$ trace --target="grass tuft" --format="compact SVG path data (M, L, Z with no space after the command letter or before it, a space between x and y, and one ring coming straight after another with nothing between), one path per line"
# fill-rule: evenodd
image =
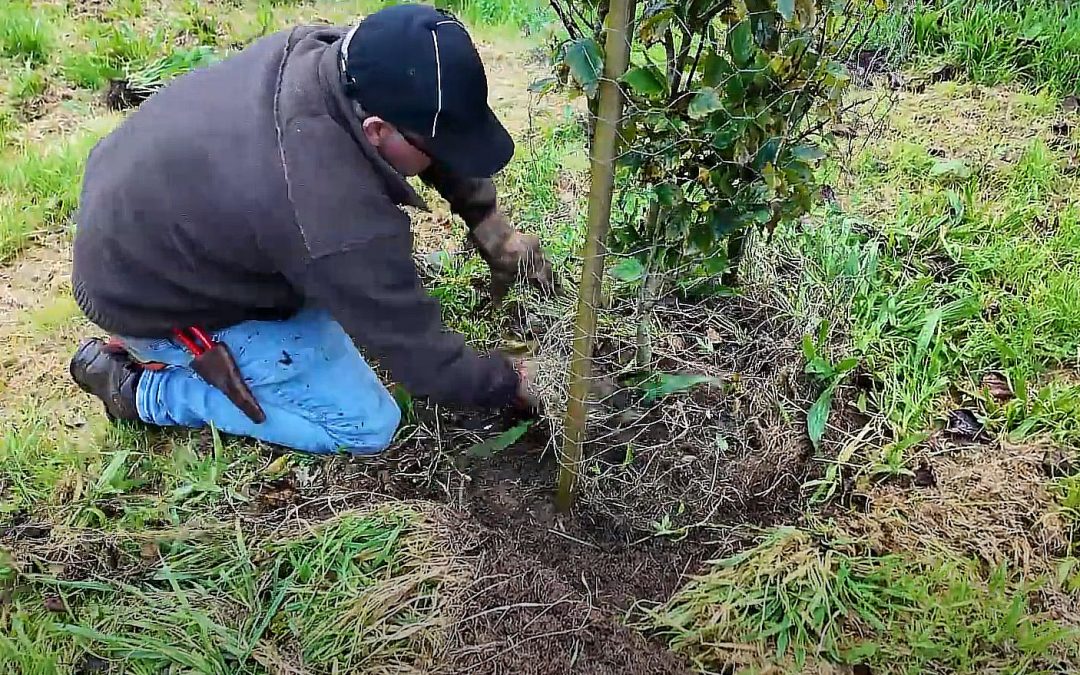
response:
M443 615L445 596L464 569L443 551L432 525L420 511L397 508L343 513L326 522L260 537L224 522L193 530L124 537L144 561L144 572L138 580L74 581L51 575L35 574L10 561L17 579L10 608L0 620L0 660L6 663L43 664L63 659L69 664L88 657L121 661L133 672L159 672L180 668L196 672L261 672L270 666L292 672L354 672L428 665L449 618ZM45 612L35 594L54 595L63 616Z
M47 61L53 42L52 30L41 14L28 3L20 2L13 2L0 11L0 55L23 60L32 66L41 64Z
M795 529L779 529L765 536L756 547L714 563L710 571L696 578L650 616L653 627L669 639L674 649L688 654L699 669L709 672L764 662L794 662L800 670L810 657L824 657L835 663L869 665L874 672L920 673L943 668L950 672L987 672L1006 663L1021 672L1055 667L1074 632L1033 613L1028 604L1032 587L1014 578L1004 566L983 573L975 562L958 559L921 559L892 554L878 556L842 540ZM761 645L757 654L747 655L743 645Z
M1059 93L1075 93L1080 91L1080 7L1077 3L1058 0L1040 0L1018 3L1013 0L918 0L893 3L893 10L877 24L874 41L902 59L943 60L958 66L974 81L989 85L1021 81L1047 87Z

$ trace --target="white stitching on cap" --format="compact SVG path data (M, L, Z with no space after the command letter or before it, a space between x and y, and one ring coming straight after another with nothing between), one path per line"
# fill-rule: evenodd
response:
M451 24L455 24L465 30L464 25L455 20L444 20L436 23L431 30L433 39L437 71L437 109L434 115L431 136L434 139L436 135L438 121L443 107L442 74L441 67L441 59L437 34L437 28L442 25Z
M343 40L340 51L340 59L342 74L348 77L347 72L347 61L349 48L352 39L359 27L359 23L357 25L350 29Z
M437 108L433 119L433 123L431 137L435 139L438 121L443 105L442 86L441 63L440 54L436 29L438 25L431 30L432 34L434 46L437 71Z

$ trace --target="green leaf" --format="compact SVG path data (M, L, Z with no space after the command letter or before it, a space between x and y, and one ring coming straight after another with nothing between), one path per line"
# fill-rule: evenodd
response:
M795 0L778 0L777 7L778 11L786 22L791 22L795 15Z
M733 210L724 208L713 210L710 224L715 238L719 239L739 229L741 221Z
M810 334L803 334L802 343L804 357L808 362L818 357L816 344Z
M730 120L726 125L714 133L712 141L713 146L719 150L725 150L731 147L740 138L744 131L742 123L736 120Z
M920 359L925 353L936 332L938 326L942 317L942 311L940 307L928 313L921 331L918 337L916 345L916 358Z
M567 45L564 52L564 58L572 76L589 98L596 96L603 67L603 60L601 51L596 41L592 37L575 40Z
M839 375L846 374L859 365L859 359L852 357L853 358L844 359L835 366L835 372Z
M960 180L964 180L970 177L972 173L967 164L962 159L955 159L951 160L944 160L936 162L931 169L929 174L933 177Z
M654 191L659 201L663 206L672 207L674 204L676 196L676 191L675 187L668 183L664 183L656 186Z
M124 467L125 462L130 454L130 450L121 450L114 453L110 462L99 477L95 487L95 491L99 492L109 487L112 487L115 480L122 477L121 473Z
M728 48L736 66L745 67L752 62L755 50L750 20L742 20L728 32Z
M623 259L608 272L615 278L624 282L632 282L640 280L644 275L645 272L643 264L636 258L631 257Z
M622 81L626 84L636 93L649 97L658 97L663 95L667 92L668 86L665 75L657 68L653 66L645 66L643 67L636 67L629 71L623 76Z
M746 97L747 89L742 75L736 74L727 79L725 85L725 90L730 100L737 101L743 101Z
M528 88L528 91L532 93L543 94L553 91L558 86L558 79L554 77L545 77L537 80L531 83Z
M691 374L676 374L658 373L642 382L639 387L645 394L644 402L647 404L669 395L688 390L698 385L707 383L714 384L720 384L720 379L711 376Z
M525 421L507 430L495 437L487 439L469 448L466 452L468 456L476 458L489 458L511 446L515 443L524 435L531 425L532 421Z
M774 163L780 147L781 139L774 136L763 144L757 153L753 161L753 168L757 171L762 171L766 164Z
M806 162L815 162L825 158L825 152L820 146L803 144L792 147L791 154L796 159Z
M828 386L821 394L809 410L807 420L808 434L816 451L819 447L825 431L831 409L831 404L834 392L834 386Z
M688 113L692 119L701 119L723 108L723 102L717 90L711 87L706 87L697 92L689 104Z
M714 52L709 54L704 60L703 75L704 84L711 87L716 87L735 72L728 60L722 55Z

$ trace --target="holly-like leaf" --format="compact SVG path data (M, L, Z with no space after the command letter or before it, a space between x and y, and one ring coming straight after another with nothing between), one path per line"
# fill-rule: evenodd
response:
M623 282L634 282L639 280L643 277L645 272L643 264L636 258L630 257L622 260L610 270L611 276Z
M728 32L728 48L733 58L735 65L742 67L749 65L753 59L755 48L753 40L752 27L749 20L742 20Z
M712 141L714 147L720 150L725 150L731 147L742 134L743 130L742 124L733 119L714 133Z
M715 88L707 87L698 91L689 103L688 114L693 119L701 119L723 108L723 103L719 93Z
M715 87L720 84L735 72L730 63L723 55L714 52L707 55L704 60L703 69L703 78L704 84L711 87Z
M632 68L623 76L622 81L626 84L636 93L649 97L658 97L666 94L669 86L665 76L656 66L645 66Z
M591 36L570 42L565 49L563 57L570 70L571 75L589 98L596 96L603 67L603 58L597 42Z

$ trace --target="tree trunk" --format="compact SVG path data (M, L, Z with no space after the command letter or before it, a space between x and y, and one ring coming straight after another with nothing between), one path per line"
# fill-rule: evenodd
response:
M725 286L730 288L734 288L738 286L740 282L740 267L745 254L747 239L749 232L745 227L729 236L727 256L728 266L721 279L721 283Z
M651 326L652 310L661 277L655 270L658 246L654 245L650 251L649 258L644 270L644 275L638 303L638 323L636 335L636 350L635 361L638 368L643 369L649 366L652 360ZM651 205L646 217L645 231L652 242L658 239L657 225L660 219L660 205L658 201Z
M587 231L569 382L569 398L565 421L565 433L556 501L559 511L568 511L575 497L587 422L587 403L597 316L597 306L601 299L601 285L612 204L617 135L624 102L617 81L625 72L629 62L631 37L627 28L632 17L636 0L611 0L606 22L604 76L600 84L599 112L591 155L591 188L589 201Z

